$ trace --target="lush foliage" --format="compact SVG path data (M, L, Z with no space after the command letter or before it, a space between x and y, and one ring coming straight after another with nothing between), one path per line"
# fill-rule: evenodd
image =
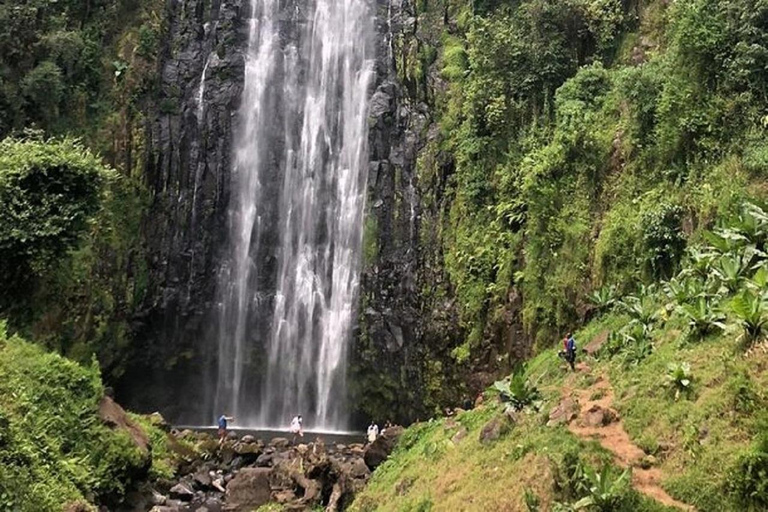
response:
M128 341L128 321L145 285L139 228L146 206L139 163L143 161L144 112L147 96L154 88L166 4L160 0L33 0L25 2L4 2L0 10L0 138L15 137L3 143L1 179L3 199L0 204L2 246L0 314L26 337L87 363L95 353L109 377L121 371L121 359ZM115 169L114 180L94 179L93 170L103 165Z
M12 131L34 126L56 133L92 133L94 142L100 137L95 119L104 120L105 127L119 119L109 120L120 101L122 82L133 82L136 71L145 76L145 71L131 68L142 68L152 62L157 51L162 26L151 2L92 0L85 2L74 0L35 0L26 2L6 2L0 5L0 114L0 137ZM136 82L138 92L143 88L148 88L151 82L143 78ZM123 39L125 28L136 31L128 38Z
M10 138L0 142L0 284L6 291L0 303L0 309L11 301L20 300L19 293L29 294L29 286L45 274L76 245L88 227L88 222L100 206L101 190L111 173L102 163L79 143L72 140L19 140Z
M95 363L87 368L16 338L5 335L5 324L0 324L0 446L0 509L34 512L60 511L69 502L94 500L112 506L118 502L136 479L144 477L149 466L149 454L140 450L125 432L113 431L103 425L97 415L98 404L103 392L98 367Z
M546 348L574 324L612 309L621 295L627 307L646 307L625 299L641 285L668 279L672 295L692 291L702 280L671 280L690 257L688 249L717 218L740 217L743 240L715 230L713 234L732 247L754 247L753 253L737 255L719 252L705 270L718 277L717 286L736 292L753 272L763 246L764 222L737 208L744 198L760 192L757 186L767 164L764 113L768 103L762 82L764 7L751 0L700 0L623 2L610 0L526 0L509 4L494 2L440 2L419 4L416 53L437 46L437 56L405 62L402 73L419 83L414 92L432 105L441 132L430 140L419 161L419 181L426 203L422 220L426 246L436 254L451 281L447 292L456 296L464 337L456 346L462 361L484 360L494 342L503 347L510 316L521 322L528 338ZM688 319L690 340L700 340L719 331L731 301L720 303L706 288L699 298L674 302ZM647 334L657 320L639 318ZM648 353L648 346L639 343L636 361ZM628 338L643 338L634 326ZM441 246L428 245L438 232ZM408 65L418 63L418 74ZM655 314L665 309L657 302Z

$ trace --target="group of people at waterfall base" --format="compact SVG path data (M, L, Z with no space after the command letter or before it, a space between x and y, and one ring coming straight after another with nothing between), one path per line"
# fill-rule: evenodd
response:
M296 415L291 421L289 431L292 435L291 443L295 444L297 438L303 438L303 419L301 415ZM218 422L218 428L219 444L222 444L226 439L228 431L228 423L234 421L234 417L228 416L225 414L219 417ZM371 422L367 430L367 439L368 443L372 443L380 436L379 427L375 422ZM381 430L381 435L385 434L386 429L392 426L391 422L387 421L383 430Z
M562 344L562 350L558 351L558 356L566 361L569 365L572 371L575 371L576 351L576 343L572 333L568 332L563 339ZM297 415L291 421L289 430L292 435L292 444L295 444L296 438L303 438L303 420L301 415ZM226 439L227 433L228 422L234 421L234 417L223 415L218 418L218 432L220 445ZM373 443L380 435L378 424L372 421L367 430L366 436L368 443ZM388 420L384 428L381 432L382 436L386 429L393 425Z
M392 427L394 425L388 420L385 424L383 429L379 433L379 427L373 420L368 428L366 437L369 444L374 442L380 435L384 435L387 429Z
M297 437L303 438L303 419L301 415L296 415L291 421L289 429L290 432L293 436L292 443L295 443ZM228 430L228 422L234 421L234 417L228 416L225 414L219 417L218 422L218 428L219 444L223 443L227 436Z

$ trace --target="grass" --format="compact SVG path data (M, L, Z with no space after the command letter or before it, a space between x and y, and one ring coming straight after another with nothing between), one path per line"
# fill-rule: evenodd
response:
M759 412L764 406L763 390L768 386L768 355L758 352L745 358L739 343L739 330L732 326L719 335L713 335L698 343L685 342L679 321L671 319L654 333L654 352L635 366L627 367L619 357L598 359L586 356L580 359L592 368L591 374L581 374L568 381L564 363L557 358L555 349L547 350L528 362L527 377L539 386L543 400L542 412L527 409L519 416L512 431L494 443L484 445L479 442L479 432L486 423L503 412L492 391L486 392L486 406L460 414L456 419L439 418L409 427L393 456L374 473L369 485L353 504L352 511L463 510L526 510L525 491L537 495L541 510L552 510L558 498L554 470L568 453L579 453L584 463L596 468L611 463L612 457L595 442L583 442L562 427L546 427L549 410L559 403L566 381L571 388L587 389L598 375L607 375L614 389L614 403L632 440L647 453L654 455L664 477L661 485L675 498L695 506L701 511L743 510L729 491L729 482L740 455L748 450L760 420ZM693 393L675 399L674 391L663 385L669 362L689 362L693 379ZM628 319L617 313L610 313L590 323L575 335L581 347L607 330L619 328ZM639 496L634 510L664 510L661 505ZM468 430L463 439L454 443L451 438L461 429Z

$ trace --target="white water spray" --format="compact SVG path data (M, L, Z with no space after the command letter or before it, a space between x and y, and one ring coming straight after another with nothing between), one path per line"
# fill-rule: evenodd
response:
M219 356L216 408L260 427L282 427L294 414L302 413L308 426L323 429L343 429L346 425L346 372L349 338L356 307L367 174L367 123L369 88L373 77L374 29L373 6L371 0L318 0L310 6L310 16L295 38L281 38L278 0L252 0L240 132L236 142L235 165L236 172L230 213L231 259L220 275ZM252 344L250 329L255 298L265 291L257 289L262 262L257 260L270 210L279 212L275 290L271 316L256 328L264 334L268 360L261 380L261 396L252 395L244 373ZM269 195L265 184L279 174L282 186ZM280 202L276 210L268 209L271 200Z

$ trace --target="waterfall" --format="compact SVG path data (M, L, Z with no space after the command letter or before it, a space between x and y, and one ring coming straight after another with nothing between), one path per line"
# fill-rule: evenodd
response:
M282 427L296 414L302 414L308 427L336 430L346 427L346 373L348 345L356 308L367 176L367 121L369 90L374 74L374 6L372 0L315 0L307 12L273 0L252 0L239 133L235 145L235 167L230 212L230 255L219 276L218 331L218 381L215 399L216 413L227 412L251 426Z
M198 121L198 126L202 125L204 119L205 109L204 96L205 98L205 83L206 75L210 62L211 58L211 54L209 54L206 59L201 75L198 87L197 96L197 111L196 113Z

